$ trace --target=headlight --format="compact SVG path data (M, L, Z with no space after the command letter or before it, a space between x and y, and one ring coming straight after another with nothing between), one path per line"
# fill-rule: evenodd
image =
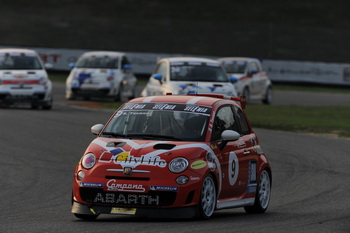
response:
M42 85L46 85L47 83L47 78L43 77L42 76L39 80L40 84Z
M184 171L188 167L188 163L187 159L180 157L178 158L176 158L172 160L169 164L169 170L174 173L180 173Z
M86 169L90 169L94 166L96 162L96 158L94 154L90 153L89 153L85 155L84 155L82 159L82 166Z

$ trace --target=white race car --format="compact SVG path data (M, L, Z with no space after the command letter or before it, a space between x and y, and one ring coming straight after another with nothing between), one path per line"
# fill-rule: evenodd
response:
M119 52L99 51L89 52L82 54L75 65L73 64L74 67L70 73L66 81L66 97L69 101L78 97L82 97L89 100L92 97L112 98L116 100L124 100L135 97L136 93L136 87L137 79L134 75L131 69L131 66L125 54Z
M218 60L225 69L229 76L237 78L237 82L234 83L238 96L246 96L247 101L252 100L260 100L266 104L270 104L272 101L272 84L266 73L263 69L261 62L257 58L237 57L227 57L218 59Z
M172 57L170 58L164 58L159 61L153 74L150 78L146 86L142 91L141 96L164 95L167 93L178 94L222 94L230 96L237 96L236 91L233 85L219 62L211 59L188 57Z
M39 56L35 51L26 49L0 49L0 103L4 105L17 105L22 104L29 105L34 108L42 107L44 109L51 109L53 104L52 91L52 84L48 77L45 68L51 68L52 64L45 64L45 67Z

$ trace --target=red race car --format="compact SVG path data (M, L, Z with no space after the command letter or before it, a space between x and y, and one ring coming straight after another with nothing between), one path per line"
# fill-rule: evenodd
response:
M245 101L241 99L219 95L194 94L183 96L167 95L136 98L124 104L114 113L105 126L101 124L95 125L90 130L99 136L90 143L75 170L73 186L72 211L77 218L92 220L103 214L125 214L156 217L191 218L196 217L207 219L217 210L229 208L243 207L247 213L264 213L269 206L271 190L271 167L244 113Z

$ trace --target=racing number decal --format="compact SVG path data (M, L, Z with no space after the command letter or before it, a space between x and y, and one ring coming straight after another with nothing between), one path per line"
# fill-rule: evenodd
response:
M235 153L234 152L230 152L229 156L228 173L230 185L233 186L236 182L238 177L239 171L239 164L238 159Z

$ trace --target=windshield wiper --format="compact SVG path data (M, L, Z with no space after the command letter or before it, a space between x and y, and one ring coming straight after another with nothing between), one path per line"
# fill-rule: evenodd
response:
M103 132L102 135L111 136L115 137L119 137L128 138L129 136L130 135L120 134L122 133L107 132Z
M170 139L178 141L182 141L182 139L172 136L165 135L149 134L129 134L126 136L131 137L141 137L145 139L148 138L155 138L166 139Z

